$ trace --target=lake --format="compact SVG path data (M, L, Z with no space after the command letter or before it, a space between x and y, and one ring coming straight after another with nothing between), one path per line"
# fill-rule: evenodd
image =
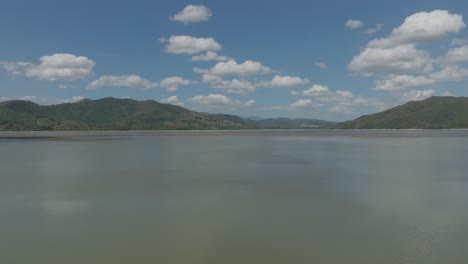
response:
M82 132L0 132L0 263L16 264L113 263L209 264L344 263L348 264L385 263L468 263L468 131L461 130L407 131L286 130L255 131Z

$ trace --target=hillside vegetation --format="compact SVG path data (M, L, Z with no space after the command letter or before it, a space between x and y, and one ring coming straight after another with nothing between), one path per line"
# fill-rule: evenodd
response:
M353 129L438 129L461 128L468 128L468 98L464 97L433 96L425 100L419 101L413 101L390 109L379 113L362 116L354 120L338 124L336 128Z
M269 119L264 122L245 119L232 115L201 113L193 111L177 106L159 103L155 101L137 101L129 99L104 98L96 100L85 99L78 102L47 106L39 105L29 101L9 101L0 103L0 130L20 131L29 130L55 130L59 131L70 130L150 130L173 129L245 129L268 128L313 128L327 126L333 123L318 120L300 119Z
M181 107L168 104L162 104L155 101L138 101L127 99L104 98L97 100L85 99L75 103L68 103L49 106L43 106L27 101L11 101L0 103L0 130L120 130L188 129L235 129L248 128L252 126L250 121L241 119L235 116L210 114L194 112Z

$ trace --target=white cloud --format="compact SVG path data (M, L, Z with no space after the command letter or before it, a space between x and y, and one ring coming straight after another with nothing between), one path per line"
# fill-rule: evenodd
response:
M80 96L73 96L70 101L72 102L76 102L80 101L84 99L86 99L86 97Z
M360 72L366 75L371 75L377 72L400 72L404 71L421 72L427 72L432 70L432 61L430 55L427 51L416 49L414 45L410 44L387 48L379 47L367 47L358 55L354 57L348 66L349 69L353 71Z
M224 105L229 104L233 101L231 99L223 95L219 94L210 94L206 96L200 95L199 95L192 98L188 99L189 102L191 102L204 105Z
M29 78L33 78L41 80L53 81L62 80L70 81L84 78L92 74L92 69L96 63L89 58L82 56L78 56L71 54L54 54L40 57L40 63L36 64L29 62L2 62L1 64L5 70L9 72L11 75L16 76L23 75Z
M0 102L12 100L10 98L6 97L0 97Z
M369 28L365 31L363 32L366 34L373 34L378 32L382 30L380 29L382 29L384 24L380 23L376 24L375 28Z
M365 24L362 21L358 20L349 19L345 24L346 27L350 29L357 29L363 26Z
M230 99L229 97L219 94L210 94L205 96L201 95L195 96L187 100L192 103L194 103L199 105L212 106L219 106L240 107L251 107L255 105L255 101L253 100L249 100L245 102L243 102L236 100Z
M458 65L458 63L468 61L468 46L464 41L459 39L452 41L453 48L449 49L445 55L434 60L428 51L419 49L415 46L422 44L428 44L446 38L452 34L458 34L465 26L462 15L452 14L445 10L436 10L431 12L420 12L407 17L401 25L397 27L385 38L374 39L354 57L348 65L348 69L368 77L376 75L379 79L374 81L374 90L390 91L405 101L423 99L435 94L435 90L429 90L398 92L409 88L431 85L441 81L458 81L468 78L468 70ZM354 98L354 102L350 100L342 100L337 106L347 106L356 102L357 98ZM372 103L377 107L383 108L386 104L376 101ZM437 68L442 67L440 71L434 72L435 64ZM322 101L330 97L322 96ZM426 74L417 76L413 73ZM381 77L386 73L387 77Z
M212 15L212 14L211 10L203 5L188 5L182 10L173 16L170 17L170 20L181 22L185 24L187 24L193 22L197 22L208 21Z
M403 24L398 27L393 29L392 33L386 38L373 40L367 45L370 47L394 46L404 44L411 44L428 43L445 38L451 33L459 33L465 26L462 15L452 14L445 10L435 10L431 12L422 12L416 13L406 18Z
M450 64L461 62L468 61L468 45L463 45L463 46L452 48L448 50L446 55L438 59L441 63L445 63Z
M232 58L218 55L216 52L211 51L207 51L207 53L205 54L198 55L192 56L191 61L223 61L232 60Z
M447 91L443 92L439 95L442 96L454 96L451 92Z
M152 82L141 77L138 75L133 74L129 75L105 75L87 85L87 90L94 90L101 87L120 87L139 88L150 89L159 88L163 88L170 92L176 91L178 87L182 86L186 86L192 84L193 82L182 78L177 76L168 77L163 79L159 82Z
M317 105L317 102L323 104L328 104L332 105L332 109L329 110L333 112L338 112L342 113L349 114L353 112L353 108L359 106L374 107L383 110L388 106L380 100L373 98L368 98L358 97L354 96L351 91L344 90L332 91L326 86L318 85L317 84L312 87L302 92L302 95L307 96L313 97L314 105Z
M318 85L316 84L301 93L305 96L319 96L325 94L326 94L330 91L329 90L327 86Z
M385 78L386 79L374 81L375 85L374 90L390 91L394 91L403 90L412 87L423 86L430 85L435 83L435 81L425 76L400 75L390 75Z
M244 62L239 64L235 60L230 60L226 62L219 62L214 66L210 69L203 69L195 68L194 71L198 73L208 74L213 75L239 75L244 76L258 74L262 74L271 72L271 69L268 67L263 65L259 62L248 60Z
M194 54L207 51L218 51L222 49L222 46L216 41L212 38L198 38L184 35L176 36L172 35L169 39L161 39L162 43L166 43L165 50L167 53L180 54Z
M316 84L301 93L305 96L310 96L316 98L319 102L326 103L330 103L338 105L344 107L344 106L349 107L359 105L365 105L370 104L370 100L362 98L355 98L351 91L341 90L334 92L329 90L327 86L318 85Z
M48 104L56 104L71 103L75 103L80 101L84 99L86 99L86 97L80 96L74 96L70 98L38 98L35 96L31 96L37 103Z
M256 104L255 100L251 99L251 100L246 101L243 103L242 104L243 106L248 107L252 107L256 105Z
M278 76L274 76L272 80L267 82L263 81L258 83L259 86L270 87L293 87L303 85L309 83L309 80L304 78L287 76L282 76L276 75Z
M29 68L34 67L34 64L29 62L0 62L0 65L11 75L15 77L16 76L25 75L26 70Z
M412 101L423 100L434 95L436 91L432 89L428 90L411 91L407 92L402 95L402 100L405 101Z
M19 98L19 100L30 101L36 103L46 103L48 102L48 98L42 98L35 96L23 96Z
M211 87L217 89L222 90L228 93L237 94L245 94L256 91L256 87L251 83L247 81L243 80L234 79L230 80L225 80L223 79L219 76L207 74L204 74L202 78L203 83L209 84Z
M289 107L293 109L308 108L314 107L314 105L311 100L305 99L301 99L297 101L290 104Z
M80 96L73 96L73 97L66 99L56 99L55 101L60 104L63 103L73 103L81 101L81 100L86 99L86 97Z
M191 84L192 82L188 80L186 80L180 77L174 76L172 77L167 77L160 81L158 86L163 88L167 90L168 92L172 92L176 91L179 86L186 86Z
M62 84L58 86L58 88L63 89L71 89L76 87L73 85L68 85Z
M338 91L335 93L341 97L345 98L349 98L353 97L353 96L352 92L348 91Z
M380 109L384 107L382 102L373 98L369 98L355 97L351 91L341 90L335 91L330 91L328 87L320 85L315 85L309 89L302 92L303 96L309 96L313 97L318 101L322 103L329 103L335 106L339 106L342 108L335 108L343 110L345 106L350 109L356 106L371 106L376 107ZM349 112L347 111L339 111L342 112Z
M117 76L113 75L107 75L103 76L87 85L87 90L94 90L101 87L105 86L118 87L125 87L136 88L141 87L147 89L157 88L159 83L154 83L140 77L140 76L132 74L133 75L121 75Z
M319 61L318 61L314 63L315 66L321 69L326 69L327 67L326 63Z
M299 95L299 92L295 91L297 90L292 90L291 92L290 90L290 94L293 96L295 96Z
M180 106L184 106L184 103L179 100L177 96L171 96L165 99L162 99L161 102L162 103L170 104Z
M464 79L468 78L468 69L459 67L460 66L448 66L444 68L441 71L435 72L429 75L430 78L436 81L460 81Z
M352 114L354 113L353 109L347 106L338 105L333 107L328 110L331 112L345 114L347 115Z
M461 46L468 45L468 39L464 39L456 38L457 39L452 39L451 41L451 45L454 46Z

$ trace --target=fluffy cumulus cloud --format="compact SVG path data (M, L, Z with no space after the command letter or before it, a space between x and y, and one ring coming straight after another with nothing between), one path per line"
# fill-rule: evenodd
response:
M444 67L442 70L430 74L429 77L430 78L436 81L460 81L464 79L468 78L468 69L457 66L446 66L448 67Z
M463 45L463 46L452 48L448 50L446 55L438 59L441 63L447 64L451 64L468 61L468 45Z
M245 94L253 92L257 89L253 84L248 81L235 79L229 80L225 80L220 76L208 74L204 74L202 78L202 83L209 84L212 88L222 90L228 93L235 94Z
M400 45L393 47L367 47L358 55L354 57L348 66L349 69L353 71L362 73L366 75L371 75L377 72L379 73L384 72L401 72L405 71L418 72L427 72L432 70L431 55L426 51L417 49L413 44L406 44L404 45Z
M84 56L77 56L72 54L58 53L59 54L48 55L40 57L40 63L24 62L2 62L1 64L5 70L14 76L24 76L35 79L51 81L63 80L70 81L82 79L91 75L95 62L92 60Z
M180 77L174 76L172 77L168 77L161 80L157 86L158 86L167 90L168 92L172 92L176 91L178 87L182 86L186 86L191 84L192 82L189 80L184 79Z
M434 59L428 51L417 48L423 44L428 44L447 38L451 35L460 33L465 27L462 15L452 14L445 10L435 10L431 12L421 12L408 16L402 24L394 29L387 37L371 40L364 49L352 59L348 66L351 71L367 76L372 76L377 78L374 82L374 90L387 91L403 101L421 100L436 94L435 89L403 91L415 87L429 86L444 81L460 81L468 78L468 70L461 64L468 61L468 46L465 41L458 39L452 41L452 46L444 55Z
M198 105L211 106L218 106L239 107L251 107L255 105L255 101L254 100L250 100L243 102L236 100L234 100L224 95L218 94L211 94L204 96L205 95L200 95L192 97L193 98L188 99L188 102L193 103Z
M173 16L170 17L170 20L181 22L185 24L196 22L199 22L208 21L212 15L212 14L211 10L203 5L187 5L184 9L180 11Z
M390 91L394 91L403 90L412 87L423 86L430 85L435 83L435 81L425 76L401 75L389 75L384 79L375 81L375 86L374 90Z
M402 94L402 100L405 101L412 101L423 100L434 95L436 91L432 89L428 90L409 91L407 92Z
M176 36L172 35L169 39L162 38L160 42L166 43L165 50L167 53L180 54L188 54L190 55L207 51L218 51L222 49L222 46L216 41L212 38L200 38L183 35Z
M310 108L315 107L312 101L308 99L300 99L290 104L289 107L293 109L299 109Z
M413 43L411 44L428 43L445 38L451 33L459 33L465 26L462 15L452 14L445 10L435 10L431 12L422 12L416 13L406 18L403 24L396 28L394 28L390 35L386 38L373 40L369 43L369 47L395 46L396 45Z
M302 94L305 96L318 96L327 94L329 91L328 87L326 86L319 85L315 84L315 85L308 89L303 91Z
M312 105L321 105L325 104L331 106L330 112L346 114L352 114L355 107L363 106L368 107L374 107L382 110L386 108L386 104L381 101L377 99L371 98L355 97L351 91L344 90L332 91L326 86L316 84L301 93L304 96L312 97Z
M432 84L437 80L428 76L415 77L405 73L431 73L434 69L434 64L447 64L454 63L468 59L468 48L462 47L453 48L448 51L446 55L437 59L433 59L428 51L417 48L417 45L431 43L446 38L450 35L460 33L465 27L462 16L457 14L452 14L445 10L435 10L431 12L421 12L408 16L401 25L393 29L391 33L385 38L381 38L370 41L364 49L352 59L348 66L349 70L368 76L372 76L384 74L388 74L392 77L377 81L375 89L380 90L397 90L412 87Z
M171 96L165 99L163 99L159 102L163 103L175 105L180 106L184 106L184 103L180 101L178 97L176 96Z
M389 75L383 79L374 81L375 86L373 90L390 91L398 91L403 90L414 87L433 85L437 82L446 81L460 81L468 78L468 69L464 68L455 65L453 66L447 66L443 68L439 71L434 72L426 76L401 75Z
M349 19L345 24L345 28L346 27L350 29L357 29L363 26L365 24L362 21L358 20Z
M142 78L138 75L131 74L133 75L107 75L103 76L87 85L87 90L93 90L97 89L101 87L120 87L141 88L150 89L158 87L158 83L154 83Z
M152 82L139 76L139 75L132 74L130 75L106 75L102 76L98 79L88 84L86 88L89 90L95 90L101 87L118 87L141 88L146 89L163 88L170 92L176 91L178 87L182 86L186 86L191 84L194 82L176 76L168 77L163 79L159 82Z
M273 78L270 82L266 82L262 83L262 86L279 87L293 87L303 85L309 83L309 80L304 78L287 76L280 76L278 75L273 77Z
M238 64L235 60L231 60L224 62L219 62L214 66L210 69L203 69L195 68L194 71L198 73L214 75L239 75L244 76L258 74L262 74L271 72L271 69L268 67L263 65L259 62L248 60L242 63Z
M191 61L223 61L232 60L232 58L224 56L218 55L218 53L211 51L207 51L206 54L204 54L192 56Z
M0 62L0 64L10 75L15 77L18 76L25 75L26 72L28 68L34 67L34 64L29 62Z

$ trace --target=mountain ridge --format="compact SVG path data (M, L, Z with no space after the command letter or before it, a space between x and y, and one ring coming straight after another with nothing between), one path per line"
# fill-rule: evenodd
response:
M340 123L335 128L350 129L445 129L468 128L468 97L439 96L434 96L420 101L411 101L405 104L397 106L381 112L362 116L353 120Z
M276 128L315 128L334 123L321 120L302 119L302 123L296 120L287 122L283 119L283 124L277 122L270 124L252 120L244 119L234 115L203 113L189 110L185 108L169 104L165 104L152 100L138 101L130 99L118 99L109 97L94 100L84 99L77 102L45 106L28 101L16 100L0 102L0 130L18 131L25 130L58 130L62 131L75 130L143 130L192 129L243 129Z

